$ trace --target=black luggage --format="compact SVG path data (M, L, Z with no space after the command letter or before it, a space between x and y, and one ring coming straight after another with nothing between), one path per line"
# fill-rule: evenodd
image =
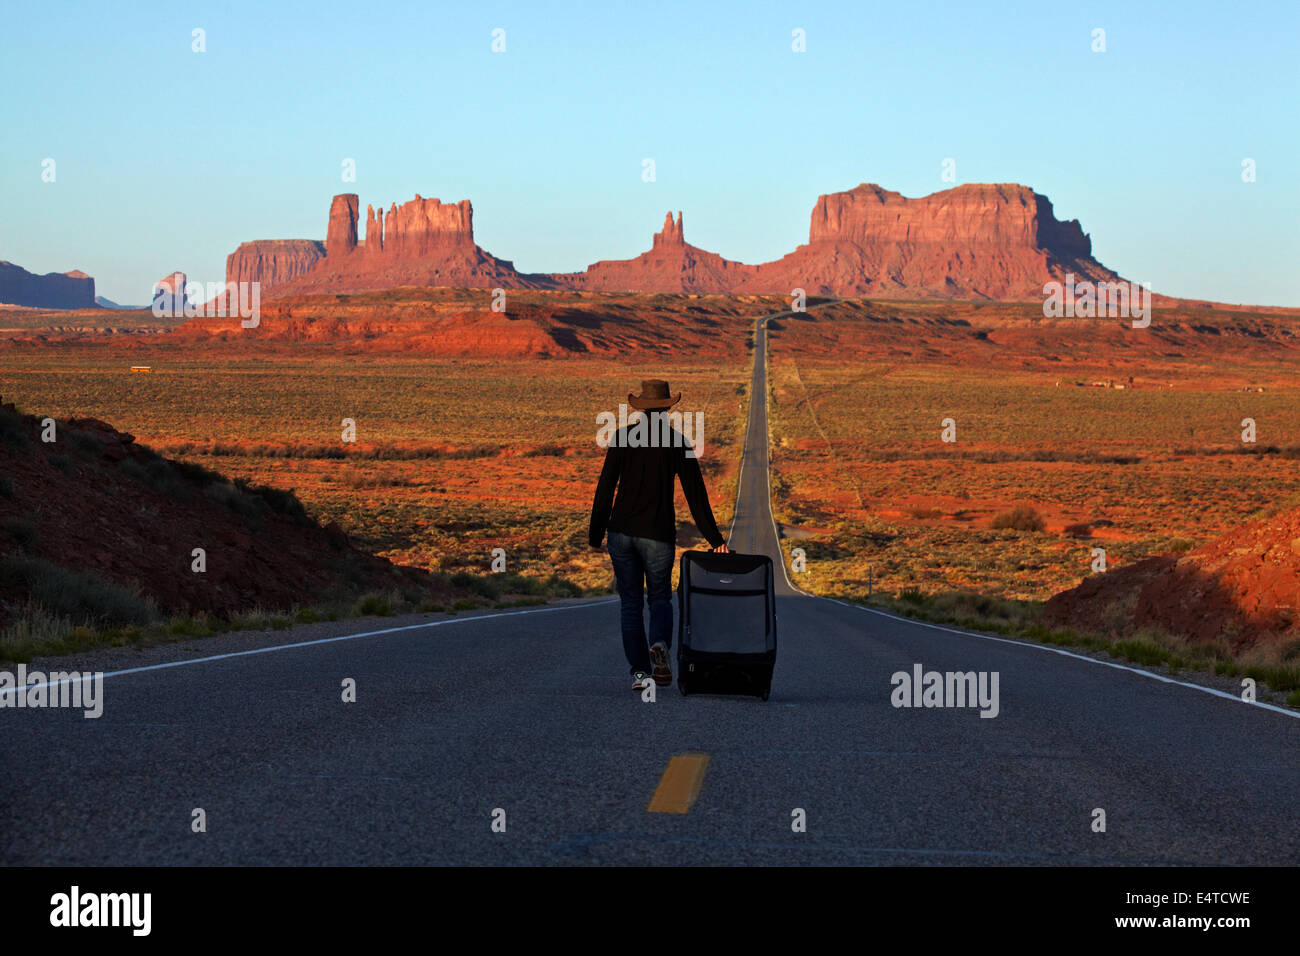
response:
M776 624L773 562L765 555L688 551L681 556L678 591L679 627L677 682L682 694L701 693L749 694L768 700L776 655Z

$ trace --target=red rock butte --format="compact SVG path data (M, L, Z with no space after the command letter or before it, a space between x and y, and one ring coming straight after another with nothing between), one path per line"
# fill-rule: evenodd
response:
M42 308L72 309L96 307L94 279L83 272L75 270L65 273L34 274L10 262L0 260L0 304Z
M358 235L361 208L356 193L333 197L324 243L312 240L274 240L243 243L227 260L227 281L261 281L264 295L275 297L327 292L357 292L404 286L442 286L570 289L627 292L760 293L855 296L868 295L908 298L1041 300L1044 284L1073 274L1076 281L1123 281L1092 257L1090 240L1076 220L1058 221L1048 198L1018 184L967 184L913 200L875 185L863 184L851 190L819 196L811 214L808 242L778 260L757 265L739 263L685 241L682 212L669 213L647 252L633 259L598 261L579 273L526 274L474 243L472 205L467 199L452 204L420 197L384 211L367 206L364 238Z

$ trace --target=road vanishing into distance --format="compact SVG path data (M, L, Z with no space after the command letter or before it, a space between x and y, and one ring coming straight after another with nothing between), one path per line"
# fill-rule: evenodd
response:
M632 691L621 649L617 603L602 599L517 611L310 625L286 632L213 638L198 644L118 653L104 681L102 718L67 710L0 709L0 859L6 864L1293 864L1300 855L1300 720L1286 712L1058 650L930 625L803 594L786 577L770 508L767 445L766 318L756 324L752 399L731 546L770 555L777 562L779 651L771 699L690 696L662 687L652 703ZM997 716L982 718L978 707L894 707L892 674L925 670L998 674ZM342 702L344 680L355 680L356 702Z

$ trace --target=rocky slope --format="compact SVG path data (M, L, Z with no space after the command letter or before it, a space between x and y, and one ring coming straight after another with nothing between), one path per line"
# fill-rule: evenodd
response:
M1223 640L1236 652L1261 645L1273 645L1300 637L1300 508L1291 508L1241 526L1184 555L1160 555L1086 578L1075 588L1051 597L1044 610L1046 622L1052 625L1067 625L1094 632L1123 634L1146 627L1158 627L1197 642Z
M31 601L72 602L74 595L47 594L53 577L69 572L81 578L87 600L98 597L99 606L66 610L70 616L96 618L116 607L137 608L142 600L164 613L206 612L217 615L255 608L283 608L318 600L341 598L359 588L420 588L429 576L357 551L337 528L324 528L309 518L291 493L235 484L210 471L165 459L102 421L84 418L57 421L54 443L42 442L40 420L0 404L0 622L22 613ZM192 569L194 548L206 551L206 570L199 574Z

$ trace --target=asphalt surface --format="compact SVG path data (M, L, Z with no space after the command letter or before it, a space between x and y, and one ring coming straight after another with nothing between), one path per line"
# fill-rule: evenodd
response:
M616 603L605 600L473 617L314 625L285 634L207 639L198 660L192 647L131 652L140 671L106 676L102 718L65 710L0 709L0 863L12 864L1293 864L1299 853L1300 721L1286 714L1048 649L930 626L800 594L780 573L779 652L771 699L690 696L662 688L653 704L631 691L621 650ZM732 544L780 558L769 506L764 361L758 361ZM891 674L924 670L998 672L999 711L992 719L969 707L895 708ZM650 813L646 808L670 759L685 752L710 755L697 797L687 813ZM340 700L345 678L356 680L356 703ZM195 807L206 814L206 833L191 832ZM1105 832L1093 832L1097 808L1105 811ZM792 830L796 810L803 810L806 832ZM761 321L755 351L766 355Z

